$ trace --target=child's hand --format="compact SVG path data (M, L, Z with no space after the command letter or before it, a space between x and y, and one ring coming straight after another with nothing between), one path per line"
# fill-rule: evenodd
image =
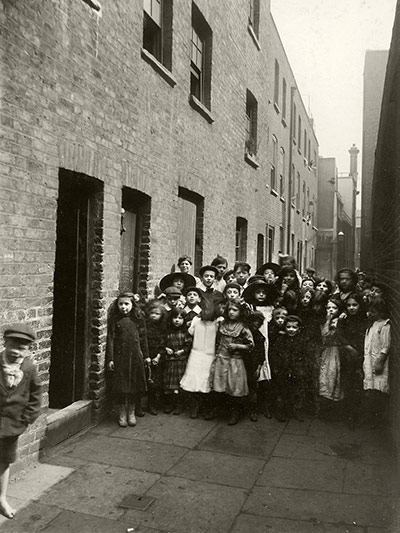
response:
M376 361L374 365L373 371L375 375L379 375L382 374L384 367L384 363L379 361Z
M161 356L159 353L152 361L152 364L156 366L159 363Z
M237 344L233 343L229 343L228 346L228 351L230 352L234 352L232 351L236 350Z
M151 359L152 358L148 357L145 359L145 363L149 365L151 363Z
M108 364L108 368L110 371L114 371L114 361L110 361Z
M166 347L165 350L168 356L169 355L173 355L173 350L170 348Z
M175 355L179 357L184 354L184 350L182 348L181 350L177 350L175 353Z

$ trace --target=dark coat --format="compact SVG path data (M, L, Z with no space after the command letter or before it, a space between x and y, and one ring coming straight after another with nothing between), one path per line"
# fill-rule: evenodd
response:
M0 437L17 436L23 433L26 429L28 425L33 423L38 417L40 413L42 390L42 386L40 382L35 364L29 358L25 358L21 366L24 375L21 381L17 386L10 389L6 387L2 375L0 378Z
M141 395L146 392L146 382L144 364L144 359L148 357L148 352L145 323L143 319L136 318L131 315L125 316L119 314L116 319L111 321L109 325L107 335L106 358L107 365L110 361L114 361L114 370L112 373L112 392L119 394L134 394Z

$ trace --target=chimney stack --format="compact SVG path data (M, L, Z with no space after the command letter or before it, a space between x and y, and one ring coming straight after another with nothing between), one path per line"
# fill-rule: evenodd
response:
M350 174L357 182L357 176L358 174L357 169L359 149L357 148L355 144L354 143L350 149L349 148L350 160Z

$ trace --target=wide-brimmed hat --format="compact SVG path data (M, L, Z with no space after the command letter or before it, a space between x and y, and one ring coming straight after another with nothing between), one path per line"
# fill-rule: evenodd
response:
M162 292L165 292L166 287L170 287L173 285L173 281L177 278L183 278L185 287L195 285L196 281L192 275L185 273L179 272L175 272L167 275L163 277L160 281L159 285Z
M7 326L4 332L4 338L15 338L30 342L35 341L35 334L33 330L26 324L21 323L19 324L14 324Z
M273 284L269 284L262 280L256 280L246 287L243 292L242 296L246 302L257 305L258 302L255 301L254 295L256 290L260 288L265 289L266 293L266 299L267 305L272 305L276 298L278 294Z
M257 275L250 276L247 281L248 286L249 285L257 281L260 281L265 282L264 276L255 274Z
M202 277L205 272L208 271L213 271L217 276L219 273L218 269L214 266L210 265L205 265L200 268L199 273L200 277Z
M272 262L268 262L257 269L256 275L264 275L265 270L269 269L273 271L276 276L278 275L281 268L277 263Z

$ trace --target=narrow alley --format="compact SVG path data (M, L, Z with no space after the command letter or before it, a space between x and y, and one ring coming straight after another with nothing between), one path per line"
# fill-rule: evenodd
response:
M190 533L211 532L226 533L320 533L379 533L400 531L392 523L393 468L385 434L365 428L350 430L342 423L327 423L313 418L301 423L292 420L285 424L262 418L256 424L244 419L235 427L227 426L226 421L214 422L192 420L187 416L160 415L156 417L146 415L135 428L119 428L115 423L107 422L81 433L50 451L35 468L10 484L10 501L20 510L12 521L0 518L1 532L73 532L86 533L151 532ZM119 507L124 502L143 506L144 510ZM129 502L124 499L136 494Z

